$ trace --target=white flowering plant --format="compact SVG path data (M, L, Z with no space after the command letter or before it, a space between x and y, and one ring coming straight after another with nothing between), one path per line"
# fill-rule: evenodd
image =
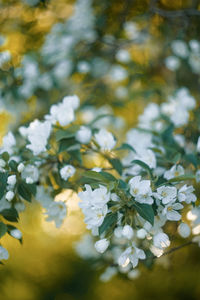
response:
M200 175L200 110L199 101L187 85L178 85L170 91L166 89L165 101L157 98L146 105L143 113L139 115L137 125L132 122L131 126L109 106L98 107L92 97L101 90L98 100L104 95L108 98L113 96L115 106L121 107L126 98L132 97L132 93L138 95L138 90L132 90L133 78L144 69L137 64L132 64L131 47L133 43L145 48L145 43L154 42L147 29L140 30L140 24L129 21L124 22L119 39L113 35L101 34L90 0L78 0L75 6L74 14L64 23L54 24L43 45L35 54L31 53L25 54L19 67L4 69L11 58L9 51L0 52L0 75L7 73L7 81L12 87L11 92L3 81L0 101L7 109L7 102L12 102L14 95L21 100L19 108L26 106L29 99L35 96L45 112L43 117L40 110L37 119L32 119L30 123L17 120L20 125L4 136L0 150L0 239L7 233L22 243L22 233L17 227L20 212L26 209L25 202L38 201L44 209L47 221L55 223L56 227L60 227L67 216L67 204L55 198L64 190L69 189L77 193L80 199L79 205L84 215L84 221L89 232L75 247L79 255L101 266L104 271L101 276L102 281L107 281L118 272L125 273L132 279L139 275L138 265L142 263L148 267L152 266L156 258L192 243L200 244L200 207L198 203ZM194 73L199 75L199 42L195 40L189 41L189 48L183 40L174 40L171 44L172 55L164 58L165 66L172 71L177 71L183 62L188 62ZM77 95L67 95L66 90L81 90L81 84L75 82L77 73L83 77L86 83L96 82L88 98L80 100ZM139 86L143 86L139 93L148 99L151 89L146 87L141 79ZM0 261L9 258L8 251L0 245ZM60 95L61 101L47 101L55 91ZM27 1L31 5L37 5L40 1ZM97 52L99 39L103 43ZM20 84L16 84L15 80L19 80ZM136 71L133 75L133 65ZM99 54L93 55L94 50Z

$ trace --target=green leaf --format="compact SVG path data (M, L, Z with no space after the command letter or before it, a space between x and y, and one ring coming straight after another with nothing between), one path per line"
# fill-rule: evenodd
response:
M196 176L194 175L189 174L185 174L185 175L178 176L170 179L166 182L168 183L175 182L179 182L183 181L192 180L196 178Z
M17 167L18 165L16 161L15 160L11 160L9 163L9 167L10 167L12 171L17 171Z
M123 169L123 167L120 160L116 158L112 158L114 159L109 159L110 164L112 165L115 170L117 170L117 171L121 176Z
M103 174L102 174L103 172L87 171L85 173L84 171L83 177L90 178L93 180L95 180L101 182L108 183L110 180Z
M154 211L151 205L138 203L135 201L134 201L133 205L141 217L142 217L146 220L151 224L154 225Z
M28 184L23 181L21 181L18 185L18 192L21 197L29 202L31 202L32 195L35 195L36 193L36 185L34 184Z
M151 170L149 166L147 164L140 160L134 160L130 163L134 163L138 165L147 171L151 178L153 179L153 175Z
M115 150L128 150L133 152L136 153L136 150L130 145L126 143L123 144Z
M101 236L101 234L109 229L111 228L109 227L111 227L117 223L117 213L113 213L115 214L108 214L105 218L102 224L99 228L99 233Z
M117 179L111 174L107 172L102 171L98 173L102 174L100 175L104 175L102 176L107 179L109 181L116 181Z
M110 114L104 114L97 116L94 120L89 123L89 126L93 126L97 121L103 118L108 117L114 118L114 116Z
M77 145L77 143L74 138L71 138L67 139L63 139L59 141L59 146L58 153L60 153L64 151L65 151L72 146L74 146L76 143Z
M6 189L8 174L6 173L0 172L0 199L3 197Z
M0 222L0 238L5 235L7 231L7 227L6 224L5 224L2 222Z
M6 161L8 161L10 157L9 153L7 152L3 152L1 155L2 159Z
M63 139L67 139L71 138L75 136L76 132L80 127L81 126L75 125L74 125L69 128L65 130L61 129L57 131L56 132L56 140L57 142Z
M191 153L190 154L186 154L184 157L184 159L185 159L190 163L192 163L196 168L198 164L198 160L196 155Z
M18 214L17 210L15 208L11 208L9 209L5 209L0 212L1 215L7 220L13 222L17 222L19 217Z

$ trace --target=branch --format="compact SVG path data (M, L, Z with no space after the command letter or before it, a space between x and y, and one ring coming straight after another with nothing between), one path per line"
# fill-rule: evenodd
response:
M155 256L154 256L147 258L147 260L150 259L157 259L161 257L165 256L174 252L187 246L194 244L192 241L188 241L190 242L187 242L179 246L172 248L169 250L165 252L160 256L159 257Z
M200 16L200 11L194 8L190 8L179 10L165 10L157 7L156 2L157 4L157 0L154 0L150 2L150 12L155 13L153 14L158 14L163 17L170 18L182 17L189 16Z

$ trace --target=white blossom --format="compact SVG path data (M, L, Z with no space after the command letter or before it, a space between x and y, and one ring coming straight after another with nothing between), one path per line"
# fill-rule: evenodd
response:
M63 221L65 218L67 213L67 209L65 203L60 201L57 202L53 201L48 207L45 214L45 215L49 216L45 219L48 221L54 221L56 225L57 229L58 228L62 225Z
M94 246L96 247L94 248L98 251L96 252L103 253L104 253L108 247L110 243L109 240L108 240L104 238L105 239L102 239L96 242Z
M85 126L81 126L79 130L76 133L76 140L83 144L88 144L90 142L92 135L91 129L90 128Z
M46 151L47 142L51 132L51 126L50 122L47 121L43 122L38 121L40 120L36 120L32 122L31 122L28 128L27 129L27 138L30 143L26 147L32 151L34 155L37 155L41 153Z
M162 214L165 216L166 216L167 219L171 221L179 221L181 219L181 215L178 211L182 209L183 207L183 205L179 203L171 203L171 202L167 204L163 210Z
M26 165L21 174L22 178L25 179L25 180L27 184L31 184L37 182L39 178L39 173L38 168L33 165Z
M158 193L154 194L157 198L161 200L163 204L168 204L170 202L175 202L177 197L177 191L176 187L166 186L162 186L158 188L157 187L157 192Z
M184 175L184 168L180 165L175 165L173 166L172 166L170 170L167 170L164 174L164 178L168 180L173 178L176 177L183 175Z
M63 167L60 169L60 174L62 179L66 181L75 174L76 170L72 165L67 165Z
M18 172L21 173L24 169L25 167L23 163L20 163L17 168Z
M125 225L122 230L122 235L128 239L131 240L134 234L134 232L131 226L129 225Z
M10 175L7 180L8 185L13 186L16 184L16 175Z
M10 154L13 154L13 148L14 148L16 144L16 140L13 134L11 133L13 132L8 132L7 135L6 134L3 138L3 142L1 150L0 148L0 153L7 152Z
M170 246L170 241L168 235L162 232L157 233L155 236L154 234L153 241L154 246L160 249L162 249Z
M0 247L0 260L4 260L3 259L7 260L9 258L9 254L7 250L1 246Z
M139 259L143 259L142 260L146 258L146 256L143 250L138 248L134 246L134 244L133 243L132 247L129 247L119 256L118 261L119 266L126 267L130 261L134 269L138 264L139 260Z
M97 143L100 147L102 151L108 151L112 150L115 146L116 142L112 134L113 133L111 133L104 129L100 129L99 132L94 135L95 139Z
M13 200L11 199L13 199L15 195L13 191L8 191L5 196L6 200L10 201L9 202Z
M185 203L190 204L192 202L196 202L197 198L195 194L194 193L193 194L194 190L193 186L189 186L185 185L181 187L178 192L178 200L181 202L187 202Z
M187 226L189 225L185 223L181 223L178 227L178 232L181 237L186 238L190 236L191 232L191 230L189 226Z
M130 190L130 194L135 197L135 200L140 203L152 204L153 203L152 192L150 185L151 184L150 180L141 180L141 176L136 176L131 179L130 178L129 184Z
M16 229L12 229L10 232L10 235L15 238L17 239L21 239L22 238L22 234L20 230Z

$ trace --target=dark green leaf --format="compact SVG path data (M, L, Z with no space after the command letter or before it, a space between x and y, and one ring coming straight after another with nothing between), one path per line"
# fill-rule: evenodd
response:
M154 223L154 211L151 205L138 203L135 200L133 204L133 205L141 217L142 217L146 220L153 225Z
M17 171L17 167L18 165L16 161L15 160L11 160L9 163L9 167L10 167L12 171Z
M90 171L86 171L85 173L84 171L83 177L90 178L93 180L96 180L97 181L106 183L110 181L109 179L104 176L106 175L99 173L101 172Z
M151 178L153 178L153 176L152 172L150 168L147 164L140 160L134 160L130 163L134 163L138 165L147 171Z
M6 224L5 224L2 222L0 222L0 238L5 235L7 231L7 227Z
M135 149L130 145L126 143L123 144L115 150L128 150L133 152L136 153Z
M18 192L21 197L29 202L31 202L32 195L35 195L36 193L36 185L34 184L28 184L23 181L21 181L18 185Z
M112 165L115 170L117 170L117 171L121 176L123 169L123 167L120 160L116 158L112 158L114 159L109 159L110 164Z
M8 174L6 173L0 172L0 199L3 197L6 189Z
M17 222L18 220L18 216L19 218L17 210L15 208L11 208L9 209L5 209L0 212L1 215L7 220L13 222Z
M63 139L67 139L71 138L75 136L76 132L80 127L81 126L75 125L74 125L69 128L65 130L61 129L57 131L56 132L56 140L57 142Z
M101 236L101 234L109 229L111 228L109 227L111 227L117 223L117 213L113 213L115 214L110 214L106 216L102 224L99 228L99 233Z

